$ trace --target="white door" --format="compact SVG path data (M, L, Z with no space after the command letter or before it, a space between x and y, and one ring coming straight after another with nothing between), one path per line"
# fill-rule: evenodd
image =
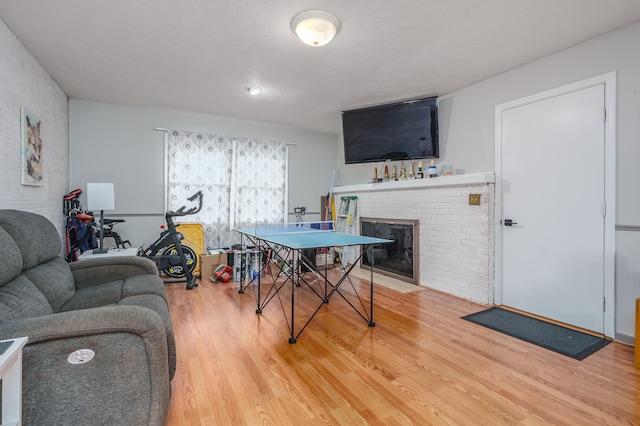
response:
M604 282L605 125L604 121L605 85L600 84L557 96L533 102L502 111L501 121L502 229L502 304L514 308L604 334L604 314L603 310Z

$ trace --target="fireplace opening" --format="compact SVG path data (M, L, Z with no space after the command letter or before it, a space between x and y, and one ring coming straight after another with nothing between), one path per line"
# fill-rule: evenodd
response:
M418 224L419 220L402 220L378 218L371 218L361 217L360 222L360 235L369 236L392 240L394 243L367 246L363 254L360 267L370 271L373 263L373 271L385 275L415 284L419 284Z

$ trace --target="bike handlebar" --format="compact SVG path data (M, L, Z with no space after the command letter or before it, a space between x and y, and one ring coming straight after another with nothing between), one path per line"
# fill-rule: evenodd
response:
M188 197L188 201L193 201L198 197L198 205L186 210L186 206L182 206L176 211L170 211L166 213L166 217L173 217L184 216L198 213L202 209L203 195L202 191L199 191L192 195L193 196Z

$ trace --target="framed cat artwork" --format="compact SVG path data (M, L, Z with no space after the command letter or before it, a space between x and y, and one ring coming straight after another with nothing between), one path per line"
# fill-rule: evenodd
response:
M43 165L42 150L43 142L41 136L41 121L35 114L24 107L21 107L21 185L42 186L43 182Z

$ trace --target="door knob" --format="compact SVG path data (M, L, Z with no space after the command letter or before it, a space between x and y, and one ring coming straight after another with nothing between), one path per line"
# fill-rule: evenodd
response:
M505 219L504 221L504 225L506 226L510 226L518 224L516 223L518 222L513 222L513 220L511 219Z

